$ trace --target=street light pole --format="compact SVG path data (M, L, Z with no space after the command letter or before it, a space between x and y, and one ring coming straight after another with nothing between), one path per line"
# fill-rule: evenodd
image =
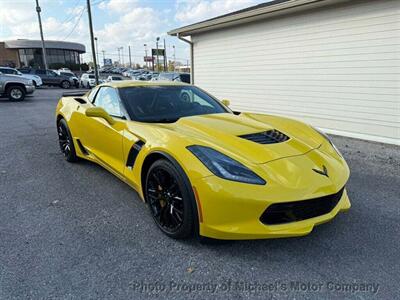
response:
M124 57L123 46L121 46L121 50L122 64L124 68Z
M88 12L89 26L91 43L92 53L92 57L94 65L94 69L96 85L100 84L99 83L99 80L97 67L96 54L94 39L93 29L91 13L90 0L87 0L87 8Z
M129 55L129 67L132 68L131 53L131 49L130 45L128 45Z
M48 69L47 62L45 45L44 41L42 25L41 21L41 17L40 12L41 14L41 9L39 5L39 1L37 0L36 1L36 10L38 17L40 32L41 37L42 51L44 68L47 69Z
M145 50L145 60L146 68L148 69L147 53L147 44L144 44Z
M120 67L121 64L120 49L120 47L117 48L118 54L118 63Z

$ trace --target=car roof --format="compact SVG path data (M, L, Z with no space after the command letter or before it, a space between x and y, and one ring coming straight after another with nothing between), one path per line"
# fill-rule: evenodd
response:
M122 81L117 81L105 83L100 85L101 86L110 86L115 88L136 87L157 86L182 86L189 85L189 84L181 82L163 81L152 81L146 82L148 81L141 81L126 80Z

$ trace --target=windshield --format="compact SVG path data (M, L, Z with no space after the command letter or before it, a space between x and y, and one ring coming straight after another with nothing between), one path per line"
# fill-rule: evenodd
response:
M143 122L174 122L182 117L198 115L222 113L231 113L216 100L198 88L191 86L149 86L145 87L128 87L119 89L120 96L132 120Z

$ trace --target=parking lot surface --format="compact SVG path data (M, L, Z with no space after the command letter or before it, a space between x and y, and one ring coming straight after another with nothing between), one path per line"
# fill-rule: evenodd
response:
M210 298L263 299L295 298L320 299L398 299L400 276L400 147L340 137L332 138L348 161L352 174L347 187L353 208L347 213L339 214L332 222L318 226L310 235L299 238L269 240L224 242L204 245L195 240L181 241L172 240L161 233L153 222L146 206L131 188L97 165L87 162L72 164L65 162L59 150L54 118L55 107L63 89L40 89L23 102L10 102L6 99L0 99L0 299L23 298L143 299L152 298L206 299Z

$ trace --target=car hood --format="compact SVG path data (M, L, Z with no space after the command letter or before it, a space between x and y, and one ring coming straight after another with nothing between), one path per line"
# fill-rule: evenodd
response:
M244 160L254 163L259 164L286 157L301 155L319 147L323 141L322 137L314 130L309 126L301 122L277 116L243 113L239 115L227 113L215 114L195 116L181 118L177 122L168 124L161 124L155 125L169 131L173 131L187 140L188 144L196 144L208 146L239 160ZM273 129L277 130L289 137L289 139L285 141L272 144L262 144L240 137L242 135L252 134L264 132Z
M13 81L18 82L25 84L29 84L31 81L32 80L23 77L23 76L18 75L4 74L0 74L1 78L4 79Z

